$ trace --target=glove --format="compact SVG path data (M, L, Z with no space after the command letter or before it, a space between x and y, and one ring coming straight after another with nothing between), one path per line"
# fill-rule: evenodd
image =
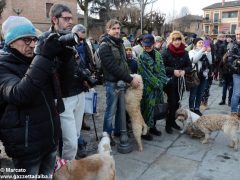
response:
M58 39L59 37L59 35L55 33L51 33L53 34L50 34L43 44L43 46L42 46L39 54L49 59L49 60L53 60L57 55L61 53L64 47L61 45Z

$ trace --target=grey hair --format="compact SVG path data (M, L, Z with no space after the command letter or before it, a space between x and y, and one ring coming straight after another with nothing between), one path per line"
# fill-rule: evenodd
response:
M72 33L82 32L86 32L86 27L81 24L79 24L75 25L72 29Z

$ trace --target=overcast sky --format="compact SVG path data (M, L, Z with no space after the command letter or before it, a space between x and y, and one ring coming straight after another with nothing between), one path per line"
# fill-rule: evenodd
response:
M202 10L203 8L213 4L215 3L222 2L222 0L157 0L157 1L153 6L153 10L156 10L166 14L168 16L170 13L172 16L173 12L173 9L175 9L175 13L179 14L180 13L180 9L185 6L188 7L189 10L192 15L203 15L203 11ZM148 9L151 9L151 7L148 7ZM225 2L228 1L230 0L225 0Z

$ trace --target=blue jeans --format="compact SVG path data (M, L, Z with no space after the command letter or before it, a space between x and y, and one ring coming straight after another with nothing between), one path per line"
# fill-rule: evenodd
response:
M45 176L47 175L49 180L52 179L55 163L57 151L56 149L49 152L45 153L42 154L37 157L36 157L29 159L13 158L13 163L16 169L23 169L27 171L18 174L25 175L41 175L41 174ZM32 180L34 178L28 178Z
M240 74L233 74L233 92L231 102L231 112L238 112L238 108L240 96Z
M115 117L118 105L119 91L117 88L117 83L109 82L108 81L105 83L106 89L106 109L104 117L103 131L104 131L111 135L113 129L112 124L113 120L115 120ZM115 121L115 126L119 126L120 123ZM116 118L118 122L120 119L120 118ZM119 127L115 127L116 129L120 129Z
M228 101L229 102L231 102L232 95L233 89L233 82L231 78L231 80L229 79L225 79L227 80L223 80L223 84L222 97L222 101L224 101L225 103L227 92L227 90L229 90Z
M195 110L199 110L200 108L201 100L208 81L207 79L200 79L200 84L196 87L191 88L190 91L189 104L189 108Z

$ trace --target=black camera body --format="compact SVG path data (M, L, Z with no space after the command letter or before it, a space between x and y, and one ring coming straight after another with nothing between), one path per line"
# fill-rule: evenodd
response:
M98 82L98 80L92 77L91 74L90 70L86 68L86 69L81 68L79 67L78 69L77 76L81 78L88 83L89 86L92 87L96 86Z
M236 70L237 74L240 74L240 59L236 59L233 61L233 65Z
M70 31L61 31L58 33L60 37L58 38L60 39L58 39L61 44L65 47L66 46L74 46L80 43L80 39L78 35L76 34L78 33L73 33Z

